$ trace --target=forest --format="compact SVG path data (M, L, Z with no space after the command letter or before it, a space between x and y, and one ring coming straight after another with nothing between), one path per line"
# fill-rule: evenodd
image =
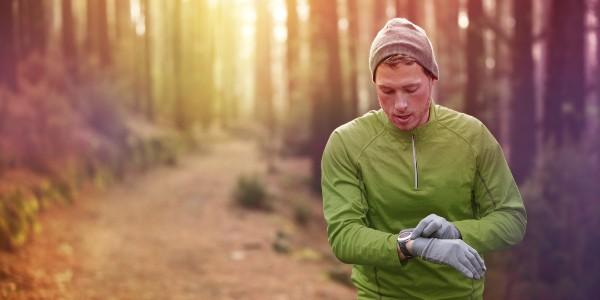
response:
M63 0L0 0L0 299L102 299L115 296L120 299L261 299L279 296L283 299L346 299L354 297L348 266L334 259L327 242L321 200L321 157L329 136L339 126L380 107L368 66L369 48L377 32L392 17L404 17L421 26L431 39L441 74L432 95L436 103L481 119L500 143L523 198L529 216L525 238L518 246L485 256L488 267L484 299L592 299L600 293L600 203L600 0ZM277 278L273 268L290 275Z

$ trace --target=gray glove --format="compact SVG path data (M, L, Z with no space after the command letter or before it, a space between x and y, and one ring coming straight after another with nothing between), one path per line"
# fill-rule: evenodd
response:
M419 222L417 226L411 235L411 239L415 239L419 237L430 237L444 239L457 239L461 238L460 233L457 228L453 224L449 222L444 218L435 214L430 214Z
M413 242L412 247L412 251L414 255L431 262L448 265L456 269L468 278L475 279L481 279L486 269L484 261L476 251L462 240L458 239L417 238Z

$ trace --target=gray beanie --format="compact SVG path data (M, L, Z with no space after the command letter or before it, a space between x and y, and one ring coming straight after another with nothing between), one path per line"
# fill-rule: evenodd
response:
M429 71L433 75L435 79L439 79L439 74L437 62L436 62L431 43L425 31L420 27L404 18L394 18L389 20L377 34L371 45L369 57L369 63L372 80L375 81L375 72L380 63L390 56L397 54L404 54L413 58L424 68Z

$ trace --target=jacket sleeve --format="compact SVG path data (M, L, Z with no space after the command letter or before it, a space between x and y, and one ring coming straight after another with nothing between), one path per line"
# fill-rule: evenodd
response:
M486 127L482 125L482 131L479 139L474 143L476 155L476 166L472 200L476 219L470 219L453 222L462 235L462 239L481 254L491 251L498 250L517 244L522 240L525 233L527 220L526 211L520 194L504 156L500 145Z
M321 163L322 175L321 179L324 215L327 223L328 241L336 257L344 263L377 266L397 266L401 264L397 253L396 234L389 233L369 228L367 214L368 206L361 190L358 167L352 161L339 133L335 132L330 137L324 151Z

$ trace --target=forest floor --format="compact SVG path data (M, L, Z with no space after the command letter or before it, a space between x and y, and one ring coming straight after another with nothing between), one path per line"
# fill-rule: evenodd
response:
M278 159L275 172L267 174L266 163L255 144L249 141L226 140L216 143L199 153L184 156L175 167L162 167L129 178L102 191L82 191L73 205L52 208L40 214L41 231L24 247L13 253L0 252L0 299L350 299L355 298L354 289L333 279L331 273L348 275L349 267L338 262L331 255L327 242L320 198L307 190L310 162L301 158ZM274 203L273 211L248 210L233 204L231 195L240 174L262 174ZM310 215L305 226L294 221L294 201L305 203ZM289 246L289 252L276 251L272 244L277 241Z

